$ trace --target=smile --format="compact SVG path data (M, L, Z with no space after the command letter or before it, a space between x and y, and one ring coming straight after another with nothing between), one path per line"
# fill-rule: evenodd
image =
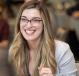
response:
M25 30L26 34L30 35L34 34L35 30Z

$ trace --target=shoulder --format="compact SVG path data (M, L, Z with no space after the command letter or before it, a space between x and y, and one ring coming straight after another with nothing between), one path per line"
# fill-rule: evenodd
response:
M57 40L55 40L55 47L56 49L55 54L57 62L60 62L63 58L66 59L67 59L73 56L73 55L70 48L69 44L68 44L65 42Z
M61 53L59 52L63 53L67 51L67 49L71 48L70 47L69 44L68 44L65 42L57 40L55 40L55 45L56 53Z
M69 45L65 42L57 40L55 40L55 44L56 50L58 49L62 50L62 47L64 49L69 48Z
M72 52L71 51L71 50L68 44L64 42L56 40L55 43L56 47L55 58L56 56L57 68L58 68L57 73L60 73L60 75L64 75L73 76L71 75L76 76L76 71L77 71L75 63L75 60Z
M62 75L66 75L71 76L73 76L71 75L76 76L76 73L77 69L76 68L74 56L68 44L64 42L56 40L55 43L56 49L55 54L57 65L57 70L58 68L57 73L58 74ZM58 75L58 76L59 76L60 75Z

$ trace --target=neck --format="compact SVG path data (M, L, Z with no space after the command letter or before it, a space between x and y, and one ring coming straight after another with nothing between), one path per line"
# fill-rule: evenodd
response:
M40 37L39 39L31 41L27 41L29 46L30 50L35 50L38 46L40 42Z

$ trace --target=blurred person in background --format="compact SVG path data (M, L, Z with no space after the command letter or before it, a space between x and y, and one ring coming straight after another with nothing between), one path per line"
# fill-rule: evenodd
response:
M68 34L67 39L66 41L70 44L72 51L76 60L79 61L79 4L77 4L71 7L66 10L67 15L70 17L70 23L69 21L70 29L73 29L71 30L70 30Z
M9 41L10 29L10 27L7 20L5 19L3 15L4 9L4 8L1 4L0 7L0 48L4 48L8 47Z
M64 7L68 7L64 9L63 8L62 6L58 15L57 13L58 19L58 24L60 25L57 30L56 34L56 38L63 41L67 42L69 44L72 51L74 55L76 61L79 61L79 37L78 39L79 33L79 27L78 29L79 25L79 21L78 17L79 19L78 13L79 7L78 9L79 5L78 4L73 6L68 5Z
M25 2L21 8L17 18L16 29L14 40L10 48L9 53L9 61L13 68L15 75L16 76L52 76L56 75L59 76L76 76L76 73L77 69L76 69L74 57L70 49L69 45L61 41L55 40L54 35L54 27L53 27L52 26L51 22L51 18L50 18L48 10L46 5L40 2L36 1L28 1L30 2ZM53 15L53 18L53 26L56 26L55 25L55 21L56 21ZM53 14L54 15L54 12L53 10L52 16Z
M76 31L77 37L79 41L79 3L77 4L75 4L75 5L71 7L66 10L67 15L70 17L70 27Z
M8 22L6 18L5 19L4 11L5 9L3 3L0 3L0 76L12 76L12 74L10 66L8 62L8 51L9 45L10 39L9 41L10 31L10 27Z
M11 0L4 0L5 5L6 5L8 17L13 18L15 17L15 13L13 9L12 8L13 1Z

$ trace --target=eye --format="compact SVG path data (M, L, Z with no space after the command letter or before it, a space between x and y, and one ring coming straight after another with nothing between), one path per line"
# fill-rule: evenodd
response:
M32 22L37 23L38 23L43 20L37 19L33 19Z
M21 22L22 20L23 22L28 20L24 18L21 18Z

